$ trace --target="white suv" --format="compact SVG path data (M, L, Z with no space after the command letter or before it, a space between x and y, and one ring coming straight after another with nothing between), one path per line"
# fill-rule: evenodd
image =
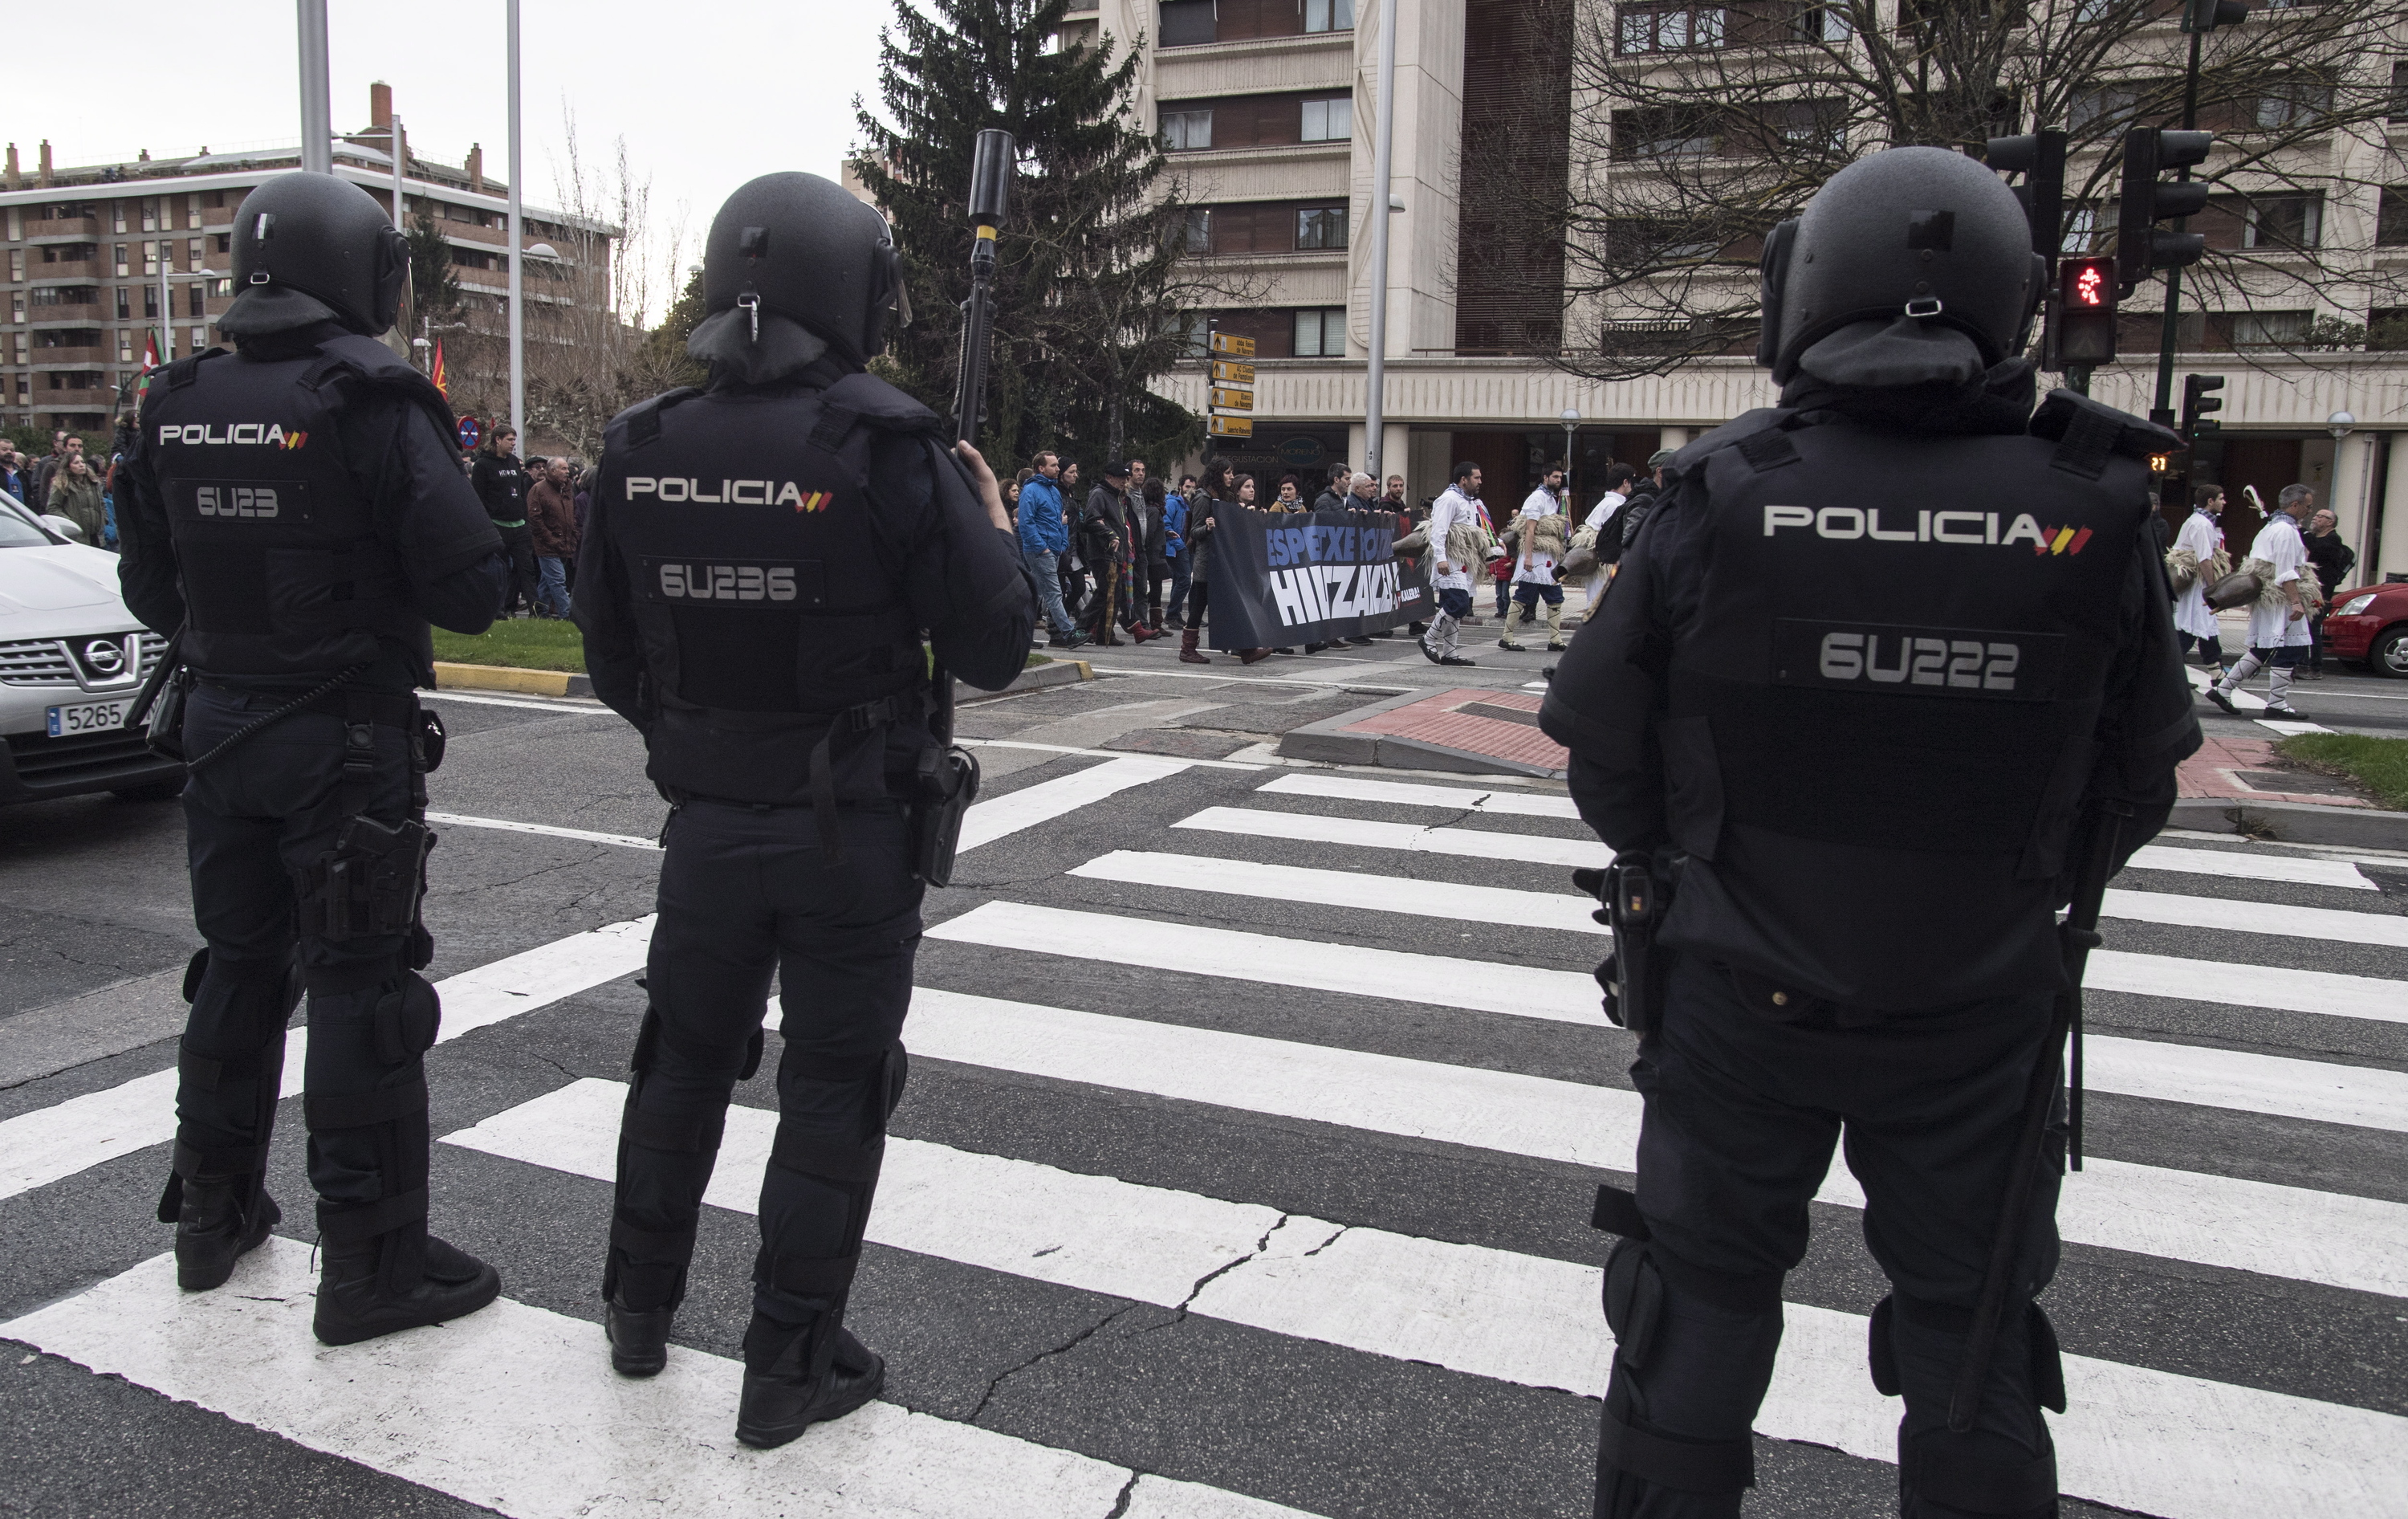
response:
M143 680L164 652L167 640L142 628L119 596L116 555L80 543L0 491L0 804L103 791L143 801L173 796L182 789L183 766L154 755L123 721Z

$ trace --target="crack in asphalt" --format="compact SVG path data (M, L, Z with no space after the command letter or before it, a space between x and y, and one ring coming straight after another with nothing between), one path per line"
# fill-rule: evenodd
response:
M1062 1344L1046 1349L1008 1369L991 1380L978 1403L966 1417L965 1422L974 1424L1005 1382L1042 1361L1068 1353L1100 1332L1129 1312L1149 1305L1131 1301L1082 1330Z
M1113 1505L1104 1519L1123 1519L1133 1498L1135 1488L1144 1474L1140 1469L1132 1469L1128 1479L1118 1492Z

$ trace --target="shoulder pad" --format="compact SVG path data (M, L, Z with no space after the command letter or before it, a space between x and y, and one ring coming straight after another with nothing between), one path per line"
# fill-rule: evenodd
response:
M1667 489L1672 479L1686 475L1702 466L1711 455L1728 448L1744 445L1760 435L1777 435L1796 413L1790 408L1759 408L1749 411L1697 438L1678 451L1666 466ZM1767 460L1760 467L1769 467L1779 459Z
M2057 444L2052 465L2095 479L2102 472L2108 460L2116 455L2144 461L2153 455L2176 452L2184 446L2179 435L2162 425L2062 388L2053 391L2035 411L2028 424L2029 435Z
M854 371L823 393L823 405L832 409L840 408L855 415L862 422L891 431L936 430L940 424L936 412L896 387L868 371Z
M612 418L606 427L606 433L619 432L629 448L639 447L657 439L661 431L661 412L704 394L700 388L688 386L657 394L626 408Z
M319 357L302 373L300 383L314 390L337 375L348 374L373 387L399 395L423 408L438 424L438 431L456 444L456 419L446 398L432 380L380 341L354 334L346 334L321 343Z

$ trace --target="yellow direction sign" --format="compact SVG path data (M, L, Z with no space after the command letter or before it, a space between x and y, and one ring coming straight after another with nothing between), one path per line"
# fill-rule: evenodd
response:
M1252 386L1255 378L1254 367L1251 365L1215 360L1211 365L1211 379L1215 383Z
M1208 418L1208 431L1211 436L1227 437L1251 437L1253 426L1252 419L1217 416Z
M1254 408L1254 394L1249 390L1213 388L1209 391L1211 407L1248 412Z
M1255 353L1255 344L1253 338L1226 334L1215 333L1211 336L1211 348L1212 352L1229 354L1239 358L1253 358Z

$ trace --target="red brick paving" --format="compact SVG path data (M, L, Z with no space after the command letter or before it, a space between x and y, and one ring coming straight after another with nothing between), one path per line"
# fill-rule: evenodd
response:
M1562 770L1568 766L1568 752L1536 728L1458 710L1471 703L1538 713L1541 700L1536 694L1479 689L1455 689L1347 724L1346 731L1406 738L1476 755Z
M2272 741L2253 738L2208 737L2200 751L2179 767L2178 788L2180 796L2290 802L2348 808L2368 808L2373 804L2363 799L2328 795L2272 792L2257 788L2241 779L2237 772L2272 768L2279 763Z

